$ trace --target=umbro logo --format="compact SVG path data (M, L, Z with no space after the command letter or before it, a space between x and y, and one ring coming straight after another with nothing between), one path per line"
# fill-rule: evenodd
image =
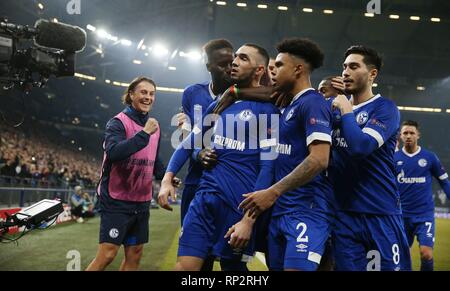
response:
M307 252L307 250L308 246L304 244L298 244L297 246L296 244L297 252Z

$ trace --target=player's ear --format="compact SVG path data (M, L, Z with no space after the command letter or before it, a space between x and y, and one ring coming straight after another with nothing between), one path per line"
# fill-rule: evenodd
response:
M263 76L266 70L266 68L262 65L258 65L257 70L257 74L261 76Z
M294 74L297 78L298 77L302 74L305 69L305 66L303 64L299 63L297 63L294 68Z
M369 77L372 82L374 82L376 78L378 75L378 70L374 68L370 70L369 73Z
M206 68L208 72L211 72L211 66L209 62L206 63Z

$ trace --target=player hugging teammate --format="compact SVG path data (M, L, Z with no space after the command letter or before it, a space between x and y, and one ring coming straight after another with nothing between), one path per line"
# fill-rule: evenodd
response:
M434 233L433 207L429 180L432 174L438 178L445 192L449 196L448 176L434 154L421 150L411 138L412 134L418 135L418 126L409 122L401 127L405 147L395 155L396 140L400 129L400 114L396 105L387 98L372 92L373 84L382 67L382 60L378 52L365 46L352 46L345 52L341 76L323 79L319 92L312 87L310 79L314 70L322 66L324 55L317 44L308 39L292 38L284 40L277 45L278 54L268 69L269 57L266 51L258 45L246 44L240 47L232 57L226 54L233 47L223 40L212 41L223 54L221 67L228 70L215 71L208 65L213 81L197 88L206 96L201 117L190 122L192 131L173 154L164 178L158 200L161 206L170 209L168 200L175 192L171 180L189 157L203 169L195 188L190 188L192 200L186 207L178 249L177 270L200 270L209 257L220 258L222 270L247 270L246 261L256 250L265 252L268 269L310 271L325 269L360 271L373 270L387 271L411 270L410 246L414 235L418 235L421 248L423 270L432 270L432 252ZM419 181L409 177L422 175L428 177L423 190L409 186ZM212 94L212 84L225 84L228 90L218 89ZM193 100L185 111L192 112L199 106ZM413 204L422 204L421 213L415 213ZM213 52L208 50L208 59L214 61ZM222 72L222 81L217 80L218 72ZM416 193L409 193L411 188L417 189ZM327 93L326 100L320 92Z

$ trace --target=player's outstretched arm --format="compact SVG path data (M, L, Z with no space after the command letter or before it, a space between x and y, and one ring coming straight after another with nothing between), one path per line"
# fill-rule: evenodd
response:
M167 210L172 211L173 210L171 206L169 204L169 197L170 197L172 201L176 201L176 190L174 185L173 184L174 179L176 178L173 172L166 172L163 179L161 183L161 187L158 196L158 204L163 208Z
M448 200L450 200L450 183L448 179L441 179L443 180L439 180L440 185L442 189L446 195Z
M169 197L171 197L172 201L176 201L176 192L175 188L179 185L181 181L175 176L179 171L190 156L194 150L190 148L189 144L193 137L194 133L191 133L175 151L172 156L170 160L165 174L161 182L161 188L158 197L158 204L163 208L172 211L172 209L169 204Z
M242 195L247 198L238 206L245 211L249 211L249 216L256 217L261 213L272 206L278 197L287 192L297 188L306 184L328 167L330 149L330 145L328 142L316 141L309 146L310 153L301 164L296 167L292 172L274 185L267 189Z
M220 114L233 103L238 100L242 100L264 102L273 102L275 97L274 93L274 89L271 87L263 87L263 86L255 88L248 88L238 89L234 86L232 86L223 93L220 99L217 103L214 109L213 113Z
M442 189L446 195L448 200L450 200L450 183L448 177L448 175L441 163L438 157L434 154L433 155L431 171L432 175L437 179Z

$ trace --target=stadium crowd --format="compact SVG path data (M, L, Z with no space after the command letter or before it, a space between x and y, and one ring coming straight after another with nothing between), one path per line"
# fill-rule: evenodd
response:
M0 183L12 185L21 184L36 187L68 187L76 185L81 185L85 187L94 187L98 180L100 164L87 154L74 151L48 141L46 138L35 135L30 136L18 131L2 126L0 138Z

